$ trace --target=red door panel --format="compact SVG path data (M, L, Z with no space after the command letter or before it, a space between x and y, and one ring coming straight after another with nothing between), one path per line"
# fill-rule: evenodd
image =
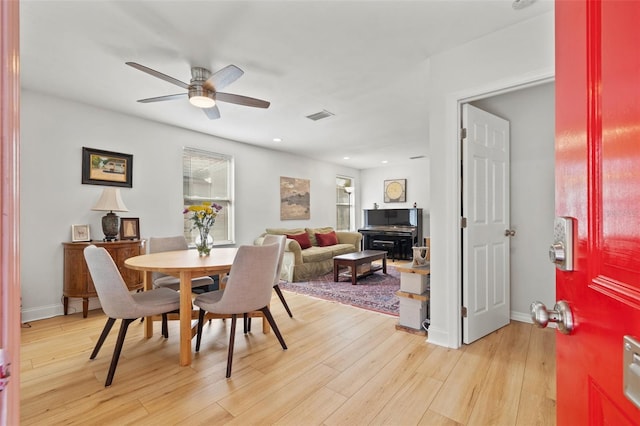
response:
M558 425L589 424L640 424L640 412L623 394L623 336L630 335L640 339L640 48L640 33L636 30L640 19L640 2L608 0L558 0L556 8L556 215L576 218L575 272L557 272L557 299L569 301L576 325L572 335L557 335Z

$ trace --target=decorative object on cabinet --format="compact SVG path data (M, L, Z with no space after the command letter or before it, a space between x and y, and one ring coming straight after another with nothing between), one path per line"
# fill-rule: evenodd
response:
M104 185L108 186L125 187L132 188L132 165L133 155L95 149L83 147L82 162L82 184Z
M90 241L90 230L89 225L84 224L82 225L71 225L72 242L83 242Z
M120 218L120 240L136 240L140 238L139 218Z
M384 180L384 203L401 202L406 202L406 179L395 179L391 180Z
M306 220L310 219L310 180L306 179L293 178L289 177L280 177L280 214L281 220Z
M412 267L425 266L428 262L429 247L423 246L417 247L419 246L413 246L413 256Z
M105 211L109 212L102 218L102 224L103 232L105 236L104 241L114 241L118 235L119 231L119 217L113 211L123 212L127 212L128 210L124 204L120 195L119 188L105 188L100 198L92 210L97 211Z
M63 303L64 315L68 314L68 301L70 297L83 299L83 317L87 318L89 297L98 297L87 268L83 253L84 248L91 244L105 248L114 260L129 290L136 290L143 287L143 273L124 266L124 261L131 257L145 254L144 240L137 241L91 242L63 242L64 254Z

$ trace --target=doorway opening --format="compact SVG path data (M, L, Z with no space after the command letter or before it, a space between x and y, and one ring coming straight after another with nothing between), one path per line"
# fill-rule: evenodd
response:
M555 280L554 269L547 257L548 246L553 237L554 199L554 175L555 85L551 78L502 91L480 95L458 101L460 118L463 105L469 104L511 121L510 183L509 230L516 232L510 239L509 258L509 277L510 295L508 320L531 322L528 310L530 302L539 299L552 305L555 300ZM465 292L464 268L468 268L468 259L462 257L460 263L462 270L460 276L460 297L461 307ZM461 233L458 252L463 256L463 237ZM461 326L459 343L465 341Z

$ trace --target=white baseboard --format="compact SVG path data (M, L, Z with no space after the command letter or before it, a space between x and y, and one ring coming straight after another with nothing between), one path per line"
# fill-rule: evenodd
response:
M435 328L432 326L430 326L427 333L427 338L426 342L432 344L445 347L456 349L458 347L450 346L449 341L449 333L445 330Z
M529 312L526 313L511 311L510 315L510 319L513 320L532 324L534 322L531 320L531 316Z
M62 304L58 304L54 305L42 306L41 307L30 309L22 309L21 314L21 319L22 323L24 323L39 320L53 317L63 315L63 308Z
M29 309L22 309L22 323L40 320L64 315L63 303L45 306ZM68 306L68 314L72 314L82 312L82 298L70 298ZM88 309L91 310L101 308L98 298L93 297L89 299Z

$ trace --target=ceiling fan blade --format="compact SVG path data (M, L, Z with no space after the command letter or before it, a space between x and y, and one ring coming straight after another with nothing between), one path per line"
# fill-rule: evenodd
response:
M218 108L215 104L213 107L209 108L202 108L202 109L209 119L212 120L220 118L220 113Z
M245 73L238 67L234 65L229 65L224 68L220 70L215 73L204 83L203 82L203 87L209 90L217 91L222 89L235 81Z
M267 108L270 106L270 102L258 99L235 94L216 92L214 96L216 100L240 105L253 107L260 108Z
M179 99L188 97L187 93L180 93L182 94L177 94L162 96L150 98L142 99L141 99L136 102L145 103L149 103L163 101Z
M174 78L169 76L147 67L134 62L126 62L126 64L132 67L156 77L173 84L188 90L190 85Z

